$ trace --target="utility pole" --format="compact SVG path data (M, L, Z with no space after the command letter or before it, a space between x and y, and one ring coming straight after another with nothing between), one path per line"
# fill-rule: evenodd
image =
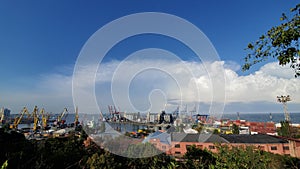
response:
M277 101L283 104L284 109L285 121L289 123L291 122L290 116L288 112L287 103L289 101L291 101L291 99L289 95L285 96L280 95L282 96L277 96Z

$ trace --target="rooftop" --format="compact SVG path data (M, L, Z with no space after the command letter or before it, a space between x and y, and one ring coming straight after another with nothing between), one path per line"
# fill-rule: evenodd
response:
M201 134L195 133L197 134L191 133L181 133L173 132L175 133L171 133L171 140L175 142L202 142L219 143L228 143L228 141L227 140L223 138L218 135L212 134Z
M258 134L254 135L220 135L220 136L228 141L228 142L233 143L287 143L289 142L285 140L280 138L268 135L261 134Z
M170 134L165 132L157 131L153 133L148 136L143 142L146 143L144 142L149 142L150 139L159 139L161 143L162 143L166 144L171 145Z

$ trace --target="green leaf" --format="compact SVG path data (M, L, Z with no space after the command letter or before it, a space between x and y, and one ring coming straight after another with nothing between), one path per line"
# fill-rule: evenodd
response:
M248 48L252 50L254 47L251 42L250 44L249 42L248 47Z

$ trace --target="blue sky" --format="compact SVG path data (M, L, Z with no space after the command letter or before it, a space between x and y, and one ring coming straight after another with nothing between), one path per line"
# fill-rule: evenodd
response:
M56 112L62 110L64 105L72 107L71 93L62 94L65 88L70 91L72 86L69 80L72 75L74 65L81 49L90 36L105 24L123 16L140 12L160 12L172 14L187 20L195 25L205 33L216 49L222 61L241 79L250 78L265 65L263 73L270 73L270 67L275 66L270 63L269 67L264 63L254 67L250 71L241 72L239 66L243 64L243 58L246 53L245 48L249 42L254 41L271 27L280 23L281 12L288 12L290 8L296 5L297 1L273 1L269 0L261 1L257 0L249 2L243 1L214 1L105 1L91 1L87 3L83 1L12 1L0 1L0 55L1 59L0 74L1 81L0 86L0 106L8 107L17 113L24 105L30 107L36 104L42 107L46 107L50 111ZM132 52L146 48L161 48L171 51L180 56L184 61L192 57L193 53L186 47L175 40L158 37L154 35L145 35L130 38L115 46L105 57L104 61L109 63L123 59ZM249 112L281 111L281 105L268 103L268 99L263 99L259 105L254 101L231 101L224 111L233 112L245 110ZM291 106L291 111L299 111L299 102ZM107 86L100 84L97 90L110 90ZM290 81L291 77L285 78L272 74L278 81L282 78ZM207 111L207 106L203 106L203 111ZM298 90L289 90L298 93ZM100 101L104 99L99 96Z

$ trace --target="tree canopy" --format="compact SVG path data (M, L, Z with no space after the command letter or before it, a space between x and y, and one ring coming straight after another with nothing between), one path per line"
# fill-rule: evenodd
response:
M93 143L89 145L84 145L83 140L75 135L63 138L51 138L44 140L26 140L23 134L12 131L6 131L0 128L0 143L1 147L0 156L0 164L1 168L11 168L15 169L32 168L42 169L61 168L110 168L154 169L158 168L167 169L184 169L188 168L195 169L201 168L206 169L217 169L264 168L276 168L299 168L299 159L285 155L285 156L270 153L262 151L254 147L247 147L243 146L237 147L231 147L224 145L216 144L219 153L214 153L206 149L202 149L198 148L194 145L189 146L185 155L181 157L178 156L178 162L175 158L164 153L145 158L128 158L111 153ZM144 153L139 150L153 151L152 145L148 142L145 146L141 143L128 146L127 153Z
M245 58L245 63L242 68L244 71L250 69L251 66L260 62L265 61L270 57L276 58L281 66L288 65L295 71L295 77L300 76L300 51L299 47L300 27L300 3L295 7L290 9L289 17L287 14L283 13L280 19L283 22L278 26L274 26L264 34L260 36L256 42L249 43L246 50L250 51Z

